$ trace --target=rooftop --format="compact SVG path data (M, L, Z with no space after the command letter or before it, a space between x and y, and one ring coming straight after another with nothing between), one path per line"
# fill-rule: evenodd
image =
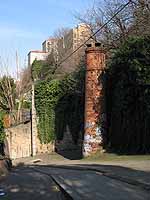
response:
M33 50L29 52L29 54L32 53L47 53L47 52L39 50Z

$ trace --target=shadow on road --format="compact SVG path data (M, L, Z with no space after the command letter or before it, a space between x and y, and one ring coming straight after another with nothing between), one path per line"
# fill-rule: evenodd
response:
M51 178L47 176L32 170L29 166L23 166L23 162L19 167L14 168L8 177L7 177L1 182L0 187L6 194L5 196L1 197L0 198L7 200L48 200L50 199L55 200L64 199L62 198L62 194L61 192L57 186L52 180Z
M113 199L120 200L132 199L133 200L149 200L150 192L150 171L137 170L126 167L115 165L91 164L66 164L68 163L62 165L57 162L59 164L47 164L39 163L32 165L24 165L24 163L19 163L17 167L13 169L9 176L2 182L0 187L6 192L6 196L1 199L14 200L27 200L25 199L31 200L62 199L66 199L62 194L57 186L53 181L49 175L54 175L62 182L69 186L70 193L77 191L86 197L84 199L92 199L90 195L94 195L93 200L95 195L100 199L105 200L107 196L109 196L109 200ZM45 173L38 172L39 169ZM118 177L122 177L121 181ZM144 188L146 185L147 189ZM129 183L126 182L129 181Z
M65 158L69 159L70 160L79 160L83 158L82 152L80 148L79 148L75 150L71 150L69 151L67 150L57 151L57 153Z
M133 169L126 167L119 166L115 165L111 165L95 164L75 164L63 165L54 164L50 165L42 165L42 167L48 168L65 169L69 171L70 170L89 171L94 171L99 172L106 176L110 177L110 178L122 181L136 186L136 185L146 189L150 191L150 171L144 171ZM34 165L37 166L41 167L41 165Z
M65 165L56 165L35 165L34 167L41 170L47 174L50 174L54 176L58 182L62 183L68 190L71 194L76 195L76 192L80 196L88 200L93 199L95 200L100 199L104 200L106 199L113 200L111 199L120 200L126 200L130 199L135 200L149 200L150 192L150 172L141 171L125 167L109 165L89 164Z

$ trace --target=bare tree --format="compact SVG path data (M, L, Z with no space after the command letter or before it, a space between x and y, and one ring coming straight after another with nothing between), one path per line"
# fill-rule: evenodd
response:
M8 76L5 75L0 78L0 109L5 111L9 113L10 113L14 110L15 106L16 91L16 87L15 84L14 79L9 76Z
M54 34L53 34L55 38L60 39L62 38L70 32L70 28L65 27L61 27L54 31Z
M16 85L17 89L17 97L18 101L17 114L17 122L21 121L20 120L20 114L23 102L26 100L27 100L29 94L31 90L32 84L31 69L31 67L27 67L23 69L20 74L20 79L18 80Z
M9 73L8 66L8 61L7 59L4 63L4 61L0 60L0 69L1 67L0 76L0 109L5 111L9 113L13 111L15 107L16 90L16 85L14 80Z
M24 94L24 93L28 92L31 88L32 82L31 71L31 67L29 66L30 67L26 67L23 69L22 70L20 74L20 85L19 83L20 87L20 93Z
M59 66L58 66L61 61L70 54L73 50L73 29L66 28L64 27L60 27L62 28L58 28L55 32L54 30L53 39L54 37L57 41L57 45L55 49L50 53L47 59L45 65L46 63L46 70L48 64L49 68L48 72L51 73L55 72L58 76L70 71L71 68L72 58L68 61Z
M138 0L136 3L136 5L133 13L134 15L134 19L133 23L131 27L132 31L132 33L140 36L143 35L150 35L150 1L148 0Z
M110 23L101 30L97 35L95 39L103 42L108 49L117 48L117 46L125 40L131 35L139 33L139 35L144 34L149 32L150 14L149 10L150 6L149 5L148 0L131 0L129 5L121 12L112 19ZM127 0L105 0L103 5L102 7L101 1L97 1L97 2L92 8L87 10L83 16L83 14L74 16L81 22L87 23L90 26L93 33L106 23L118 10L120 8L128 2Z

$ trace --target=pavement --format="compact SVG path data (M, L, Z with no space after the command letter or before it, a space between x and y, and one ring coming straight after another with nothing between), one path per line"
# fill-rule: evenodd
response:
M58 200L63 199L63 196L59 188L49 176L42 174L38 172L34 171L28 167L21 167L13 169L9 176L4 180L0 182L0 190L1 188L0 194L2 191L5 195L4 196L0 196L0 199L5 200L50 200L50 199L54 200Z
M70 160L66 159L61 156L55 154L51 155L46 154L32 158L28 158L20 159L13 161L13 164L17 166L8 177L0 186L5 190L7 195L5 199L9 200L30 199L34 200L43 199L71 199L78 200L83 199L89 200L91 199L98 200L150 200L150 160L132 161L107 161L107 162L79 160ZM62 190L66 191L70 198L63 196L61 192Z
M46 167L62 169L66 169L71 170L69 169L84 171L93 171L98 172L109 178L118 180L129 184L137 186L146 190L150 191L150 173L148 172L141 171L137 170L132 170L134 169L119 166L102 164L78 164L74 165L45 165L47 166L43 165Z
M57 154L42 154L44 155L40 155L33 158L28 158L18 159L13 162L14 165L22 164L31 165L41 165L47 167L51 167L66 169L84 170L93 171L99 172L108 177L122 181L128 183L132 185L136 185L147 190L150 190L150 160L132 160L112 161L97 161L77 160L70 160L63 157ZM35 162L33 161L38 161L39 159L39 162Z
M34 166L33 168L38 171L39 171L44 174L52 176L59 185L75 200L92 200L90 199L99 200L149 200L150 198L150 192L149 192L138 187L109 177L105 176L101 173L93 171L89 171L83 170L85 171L58 168L54 168L41 166Z

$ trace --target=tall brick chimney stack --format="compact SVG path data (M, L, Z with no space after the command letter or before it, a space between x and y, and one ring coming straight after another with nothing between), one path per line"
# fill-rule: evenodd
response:
M83 155L85 156L89 156L94 153L98 150L102 150L102 147L103 141L101 128L99 123L98 123L101 119L104 113L104 97L103 86L101 78L101 76L105 67L105 55L104 46L100 43L93 43L87 45L86 54L86 60L87 64L86 69L86 73L85 94L85 129L84 134L83 151Z

